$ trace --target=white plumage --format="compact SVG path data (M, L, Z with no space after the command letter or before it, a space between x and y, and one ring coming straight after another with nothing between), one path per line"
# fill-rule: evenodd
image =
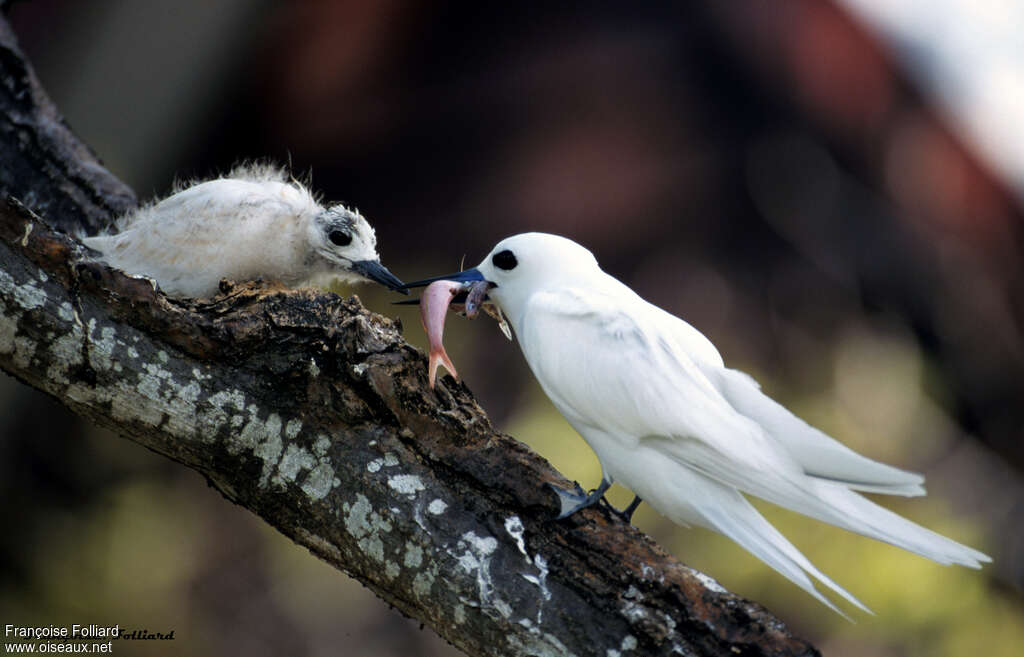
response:
M325 209L304 185L288 178L282 169L265 165L248 165L237 168L223 178L196 183L176 191L171 196L128 213L117 222L117 233L81 238L86 245L102 253L105 261L127 273L152 277L164 292L172 296L207 297L217 293L220 279L243 281L259 278L280 281L289 286L326 285L336 278L349 282L372 280L398 290L403 284L379 263L374 230L360 214L339 204Z
M757 383L745 373L727 368L713 344L689 324L640 298L634 291L602 271L591 253L570 239L530 232L501 241L477 268L457 275L457 280L484 279L494 284L489 297L508 316L527 362L552 402L597 453L606 482L619 482L676 523L706 527L728 536L831 608L839 610L814 587L811 576L859 608L866 609L858 600L818 570L748 502L747 493L845 529L901 547L943 564L958 564L978 569L988 556L922 527L869 501L855 491L907 496L924 495L923 477L863 457L807 424L761 392Z

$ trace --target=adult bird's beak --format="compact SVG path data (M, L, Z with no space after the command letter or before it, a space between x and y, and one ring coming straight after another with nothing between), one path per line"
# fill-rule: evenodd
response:
M483 275L476 267L458 272L429 278L409 283L404 284L404 288L423 287L439 280L446 280L463 283L475 282L485 280Z
M376 282L392 290L405 294L409 294L407 287L408 286L395 276L377 260L365 260L361 261L352 262L352 270L368 279Z
M462 283L469 283L485 280L481 272L475 268L458 272L429 278L404 284L405 290L402 291L408 295L408 288L424 287L436 281L445 280ZM451 302L457 304L464 303L468 293L464 290L457 293ZM412 299L407 301L393 302L393 305L419 305L420 299Z

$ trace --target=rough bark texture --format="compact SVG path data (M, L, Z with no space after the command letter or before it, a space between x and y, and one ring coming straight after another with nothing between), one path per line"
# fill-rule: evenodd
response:
M74 138L40 88L6 24L0 21L3 119L0 125L0 368L58 399L77 413L204 474L213 486L328 562L356 578L403 612L422 621L470 655L815 655L816 651L755 603L737 597L670 557L639 531L592 509L563 522L552 522L557 502L543 483L569 484L526 446L495 431L467 389L446 377L434 391L427 386L425 356L402 338L399 324L364 309L356 298L248 284L227 285L216 299L190 302L165 298L146 280L130 278L90 260L80 244L60 231L98 228L135 201L132 194Z

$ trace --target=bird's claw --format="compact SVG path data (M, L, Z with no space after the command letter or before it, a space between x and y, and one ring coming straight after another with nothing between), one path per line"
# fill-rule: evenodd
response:
M631 524L632 517L636 509L642 501L639 496L635 496L634 500L624 509L620 510L616 508L604 497L601 498L602 505L607 511L618 517L628 524Z
M593 505L599 501L604 493L596 494L596 491L589 494L585 493L578 483L574 482L575 491L571 491L560 488L548 482L546 486L555 493L559 500L560 504L560 512L556 519L560 520L570 516L578 511Z
M587 494L577 482L573 482L576 491L571 491L560 488L550 483L545 485L556 494L560 503L560 512L556 519L560 520L566 518L583 509L600 503L604 509L629 524L636 509L642 501L638 495L624 510L617 509L608 502L604 495L610 485L602 480L602 485Z

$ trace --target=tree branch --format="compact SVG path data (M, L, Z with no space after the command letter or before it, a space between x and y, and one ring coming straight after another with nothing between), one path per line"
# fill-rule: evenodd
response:
M592 508L562 522L552 522L557 502L542 483L568 484L549 464L513 438L497 433L466 387L446 379L433 391L426 384L425 356L402 338L400 324L364 310L358 299L254 284L224 285L224 294L207 301L179 301L162 296L147 280L130 278L90 260L80 243L56 230L97 229L134 202L134 197L68 130L38 84L5 22L0 21L2 201L0 205L0 367L27 384L51 395L82 416L202 473L224 496L256 514L313 553L362 582L390 604L425 623L470 655L642 654L647 655L812 655L818 653L755 603L742 600L670 557L642 533Z

